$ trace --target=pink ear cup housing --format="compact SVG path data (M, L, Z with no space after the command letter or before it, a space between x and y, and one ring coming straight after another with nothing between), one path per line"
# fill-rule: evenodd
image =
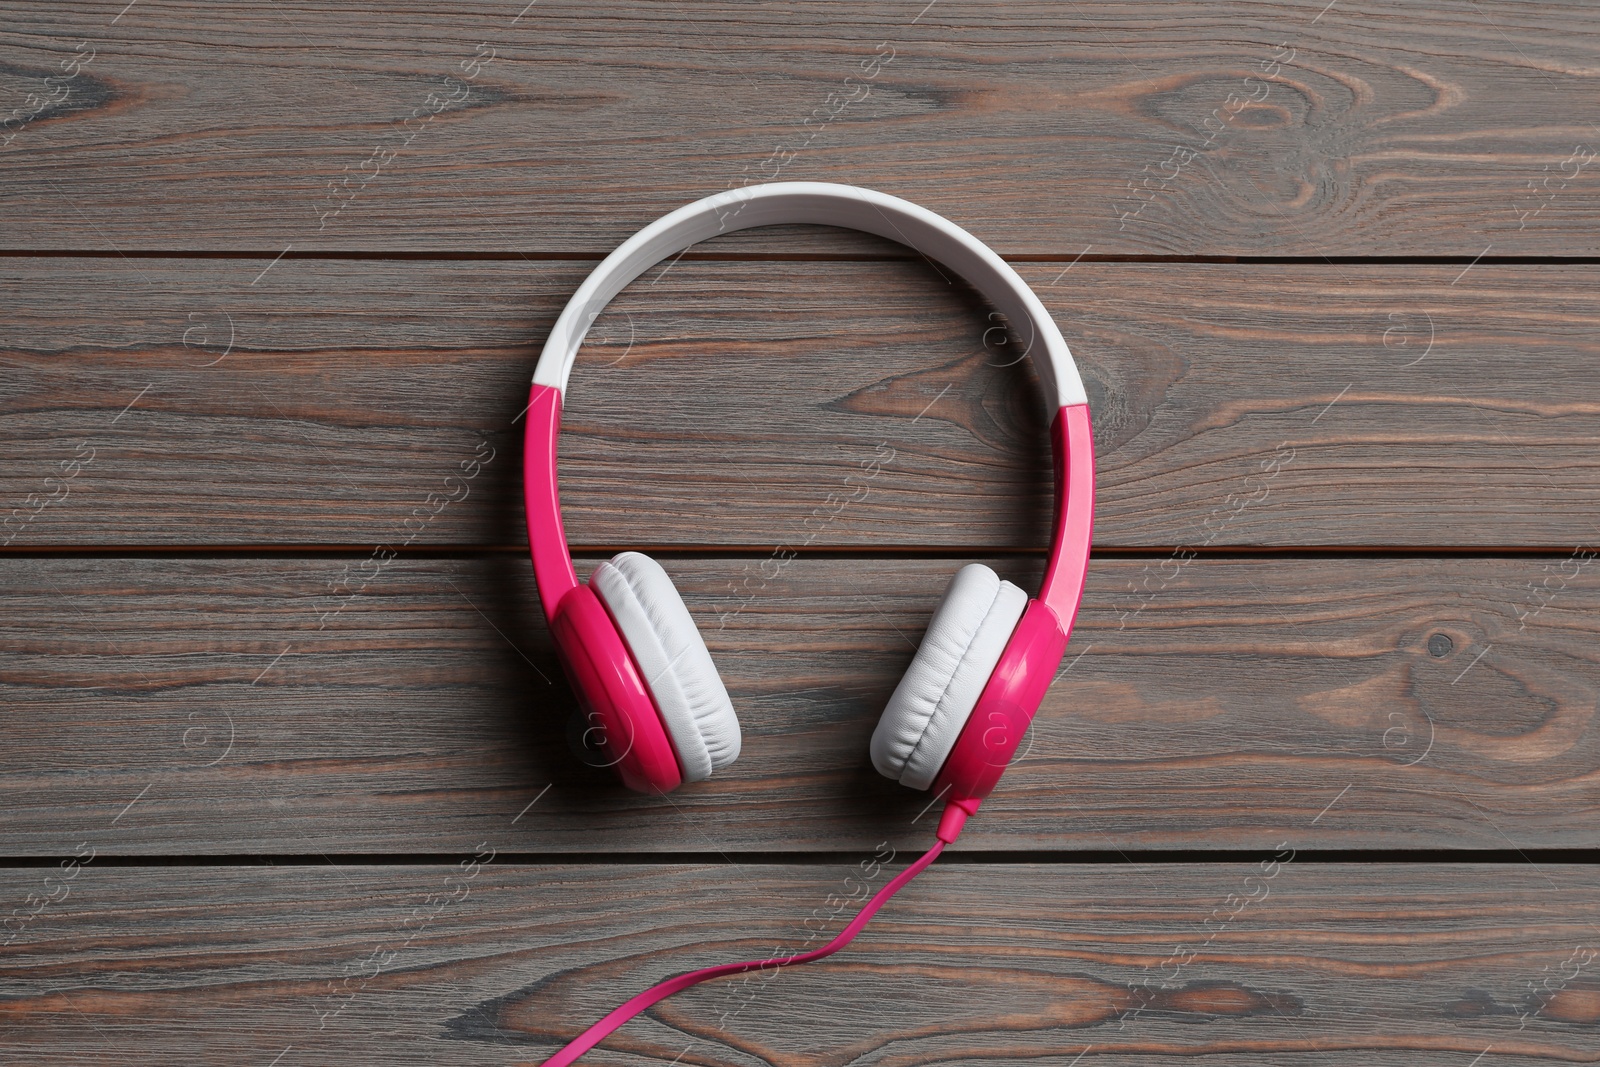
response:
M1030 600L1016 629L932 787L934 793L952 800L981 800L991 793L1021 742L1063 656L1068 641L1053 612L1039 600Z
M550 623L550 632L589 726L599 734L605 757L628 788L643 793L663 793L678 787L684 776L650 693L610 616L592 589L583 584L564 596Z
M562 598L551 621L551 630L560 658L591 729L599 734L602 751L628 788L645 793L666 793L682 783L682 770L649 691L608 612L592 590L582 585Z

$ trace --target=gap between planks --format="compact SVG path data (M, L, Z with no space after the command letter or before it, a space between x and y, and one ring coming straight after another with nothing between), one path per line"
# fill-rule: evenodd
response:
M1013 253L1001 257L1009 263L1191 264L1321 266L1359 266L1516 265L1577 266L1600 265L1600 256L1572 255L1337 255L1333 256L1097 253ZM601 262L604 254L581 252L524 252L520 251L448 252L319 249L303 251L258 249L231 250L131 249L121 253L94 249L0 249L0 258L26 258L238 260L257 258L294 260L484 262ZM707 262L885 262L914 261L922 257L909 250L903 254L888 251L875 253L787 252L744 253L736 252L684 252L677 259Z
M942 853L940 866L1040 864L1059 865L1232 865L1257 863L1273 849L1127 849L959 850ZM382 867L419 866L452 866L473 858L473 853L346 853L284 854L264 852L151 855L96 855L95 866L132 868L233 866L320 867L328 865ZM855 863L859 852L820 849L802 852L747 850L704 852L599 852L585 853L498 851L496 863L551 866L602 865L659 865L692 866L717 862L796 866ZM1577 848L1484 849L1416 848L1374 849L1312 849L1296 851L1295 862L1323 864L1379 864L1398 863L1474 865L1530 864L1597 865L1593 849ZM0 856L0 869L53 868L64 856Z
M1261 546L1210 548L1183 545L1094 547L1091 556L1100 559L1166 559L1181 550L1206 559L1396 559L1491 558L1536 560L1568 557L1573 550L1563 545L1497 546L1446 545L1430 546ZM373 549L368 542L320 543L201 545L21 545L0 548L0 558L189 558L202 559L305 558L367 558ZM1046 557L1044 548L995 546L887 546L864 544L795 550L795 558L962 559L977 555ZM661 559L765 559L774 552L771 545L619 544L573 546L574 560L602 560L624 551L639 551ZM519 544L409 545L399 554L418 559L476 559L526 555L529 547Z

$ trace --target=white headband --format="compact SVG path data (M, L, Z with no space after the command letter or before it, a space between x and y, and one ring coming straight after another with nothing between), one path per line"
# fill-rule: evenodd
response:
M602 261L583 282L557 320L542 351L532 382L564 391L581 343L591 324L616 294L651 266L711 237L749 227L799 223L828 225L869 232L906 245L957 272L1000 311L1034 363L1043 391L1049 419L1062 405L1087 404L1082 382L1065 340L1041 302L1015 271L981 241L943 217L898 197L855 186L814 182L784 182L750 186L709 196L671 212L636 233ZM1043 359L1033 347L1039 337L1043 340Z

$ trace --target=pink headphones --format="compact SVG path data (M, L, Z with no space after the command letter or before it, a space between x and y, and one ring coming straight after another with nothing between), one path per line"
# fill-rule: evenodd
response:
M584 711L597 725L605 754L628 788L662 794L732 763L740 752L740 729L725 688L685 605L661 566L642 553L624 552L595 568L587 585L579 584L563 528L557 484L557 442L563 393L584 335L611 298L649 267L717 234L755 226L808 223L862 230L902 243L957 271L999 310L1033 359L1050 415L1055 484L1052 546L1040 593L1034 600L981 564L969 564L953 576L924 639L874 730L871 759L883 775L947 799L934 848L876 895L841 936L823 950L782 959L728 965L671 979L620 1007L546 1063L555 1067L571 1062L637 1011L696 981L762 966L807 962L841 948L891 894L932 861L994 787L1012 757L1060 664L1083 591L1092 532L1094 472L1091 420L1081 380L1065 341L1042 304L1012 268L968 232L918 205L870 189L826 183L788 182L750 186L704 198L658 219L615 249L583 282L554 325L537 365L526 415L525 504L536 583L560 661Z

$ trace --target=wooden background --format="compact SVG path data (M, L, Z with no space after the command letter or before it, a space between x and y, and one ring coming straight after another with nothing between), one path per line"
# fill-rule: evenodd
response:
M629 795L569 751L570 711L525 557L519 410L543 335L593 262L650 219L701 195L771 178L849 181L913 199L963 224L1013 262L1058 319L1090 388L1100 470L1095 552L1079 627L1026 750L960 842L835 960L778 977L706 985L656 1007L583 1061L598 1064L1420 1064L1453 1067L1600 1062L1600 626L1600 299L1600 41L1592 5L1501 0L1052 3L503 3L0 3L0 589L0 916L0 1064L532 1064L639 988L690 967L799 946L893 849L895 870L931 840L925 799L874 774L866 741L950 574L973 558L1026 585L1042 573L1050 467L1036 384L974 294L903 247L803 226L719 237L638 281L599 319L574 371L561 448L563 499L581 573L624 547L662 558L706 635L745 726L745 756L728 772L662 800Z

